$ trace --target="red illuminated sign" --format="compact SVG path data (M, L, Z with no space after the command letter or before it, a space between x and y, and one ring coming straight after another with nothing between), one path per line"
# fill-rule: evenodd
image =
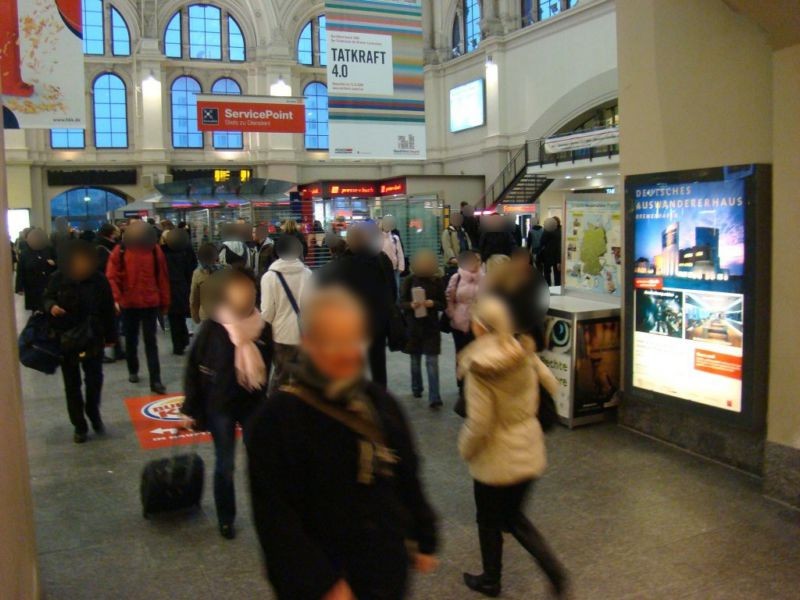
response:
M330 196L368 197L373 197L377 196L375 183L369 182L343 182L341 183L330 183L328 188Z
M406 194L407 190L407 187L405 179L401 179L397 180L392 180L380 183L380 195L383 196L399 195Z
M197 107L198 130L204 131L268 132L275 133L305 133L305 105L301 99L290 98L284 99L274 98L236 97L198 96Z

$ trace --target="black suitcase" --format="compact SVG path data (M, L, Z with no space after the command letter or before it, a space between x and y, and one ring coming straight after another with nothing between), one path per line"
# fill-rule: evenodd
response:
M203 459L196 453L189 453L150 462L145 467L142 474L140 491L144 518L157 513L173 511L200 506L203 490L205 469Z

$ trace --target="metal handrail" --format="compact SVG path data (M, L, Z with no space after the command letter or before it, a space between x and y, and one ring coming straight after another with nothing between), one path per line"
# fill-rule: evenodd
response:
M619 154L619 144L553 153L546 152L545 147L546 138L539 139L529 140L518 150L487 189L480 203L483 209L496 203L509 186L522 172L530 164L537 164L541 167L548 164L573 163L580 160L587 160L592 161L597 158L609 158Z

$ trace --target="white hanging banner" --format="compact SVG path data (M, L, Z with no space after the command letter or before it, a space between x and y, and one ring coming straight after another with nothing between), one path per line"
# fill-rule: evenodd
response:
M545 150L549 153L555 153L617 144L619 139L619 132L617 127L613 127L604 129L573 133L565 135L551 137L545 140Z

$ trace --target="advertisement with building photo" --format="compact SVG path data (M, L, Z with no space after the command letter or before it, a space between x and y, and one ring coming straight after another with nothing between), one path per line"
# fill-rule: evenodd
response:
M745 186L743 178L724 181L642 186L632 190L634 214L633 245L635 258L633 279L634 305L633 383L635 387L704 404L734 412L741 412L745 287Z

